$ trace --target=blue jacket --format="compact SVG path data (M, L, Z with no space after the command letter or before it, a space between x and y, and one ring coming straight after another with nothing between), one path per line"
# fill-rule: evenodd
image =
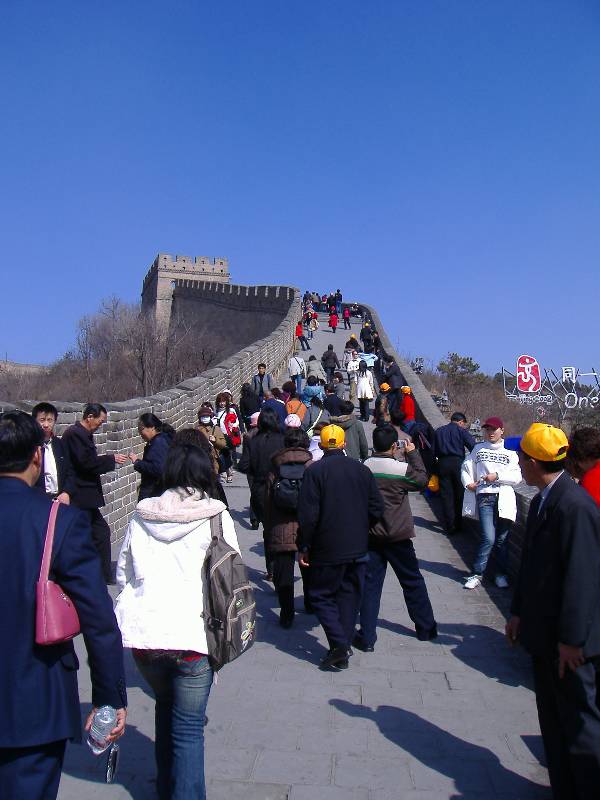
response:
M0 585L2 589L2 607L0 611L0 640L5 648L0 663L0 707L2 718L0 729L0 748L34 746L65 739L81 740L81 718L77 684L78 663L72 642L49 646L35 645L35 587L38 579L51 501L18 478L0 477ZM103 580L100 561L92 542L88 515L72 507L62 505L59 510L56 526L50 577L60 585L75 604L86 644L91 672L93 705L123 707L127 702L121 637L113 611L112 603Z
M465 448L471 451L476 443L474 438L469 431L461 427L457 423L451 422L435 430L434 438L434 451L437 458L451 456L465 458Z
M150 442L146 443L142 457L134 463L133 468L142 476L138 494L138 501L150 497L162 495L163 489L163 472L167 457L173 439L168 433L158 433Z

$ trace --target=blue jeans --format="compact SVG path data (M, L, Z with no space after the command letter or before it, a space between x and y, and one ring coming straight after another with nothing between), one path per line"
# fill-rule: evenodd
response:
M302 375L300 374L296 374L293 379L295 382L297 394L300 395L302 392Z
M426 585L420 570L412 541L408 539L396 542L382 543L375 549L369 549L369 558L360 613L360 635L365 645L374 645L377 639L376 630L382 591L388 562L392 568L401 585L408 613L415 626L417 637L422 640L429 639L436 627L435 620Z
M506 575L508 559L508 536L512 523L512 521L498 517L498 493L477 494L477 501L480 524L481 540L474 566L474 574L483 575L487 566L489 558L493 549L495 554L497 570L497 574Z
M160 800L205 800L204 741L205 714L213 676L208 658L204 657L194 661L188 661L170 656L144 657L134 656L137 667L152 689L156 697L155 716L155 756L157 767L157 789Z

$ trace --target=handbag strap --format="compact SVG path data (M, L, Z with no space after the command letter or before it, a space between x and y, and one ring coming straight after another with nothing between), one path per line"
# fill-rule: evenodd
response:
M223 514L219 513L218 514L210 518L211 538L216 539L223 538L222 515Z
M54 500L51 507L47 527L44 548L39 576L39 581L44 582L48 580L49 571L54 539L55 526L58 510L60 503L58 500Z

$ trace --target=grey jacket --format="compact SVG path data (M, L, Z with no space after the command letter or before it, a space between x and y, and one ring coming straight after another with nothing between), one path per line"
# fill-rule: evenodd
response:
M369 449L368 444L363 426L360 420L355 415L343 415L336 417L332 417L330 422L342 428L345 433L345 451L347 456L363 462L369 456Z

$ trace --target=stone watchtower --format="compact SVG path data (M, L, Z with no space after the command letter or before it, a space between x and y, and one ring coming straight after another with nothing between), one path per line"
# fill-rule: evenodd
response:
M213 258L202 256L193 257L176 255L174 258L167 254L159 253L148 271L143 283L142 294L142 311L154 310L157 320L168 325L171 315L171 311L174 283L178 279L190 279L220 283L229 283L230 279L228 259L224 258Z

